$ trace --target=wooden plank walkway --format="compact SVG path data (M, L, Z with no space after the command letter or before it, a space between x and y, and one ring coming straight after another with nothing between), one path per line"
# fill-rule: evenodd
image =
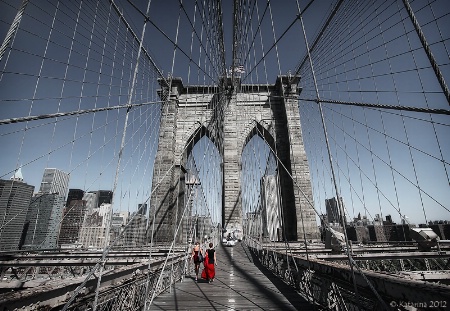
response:
M243 243L239 243L232 247L226 247L220 246L216 247L216 251L218 262L215 281L211 283L199 278L198 282L195 282L195 275L188 276L181 282L175 284L170 293L165 293L155 298L149 310L278 310L314 310L313 306L306 301L292 288L275 276L257 261Z

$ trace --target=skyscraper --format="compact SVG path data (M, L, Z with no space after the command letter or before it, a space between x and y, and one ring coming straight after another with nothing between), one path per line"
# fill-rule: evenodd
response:
M97 208L97 200L98 202L97 193L95 192L85 192L82 199L83 200L86 202L86 209L85 218L88 214L89 216L93 211L94 208Z
M33 203L31 204L27 214L26 220L28 224L28 229L26 232L24 249L37 249L56 248L59 231L66 195L68 190L69 174L54 168L46 168L43 175L40 190L33 198Z
M59 222L61 214L57 210L63 207L64 203L64 199L59 195L55 193L36 193L33 197L28 210L26 221L27 230L25 232L25 239L22 249L41 249L56 248L56 243L58 232Z
M110 204L112 203L113 193L112 191L108 190L99 190L97 191L98 195L98 207L99 207L104 203Z
M67 197L66 206L69 206L70 202L70 201L75 200L83 200L83 198L85 191L80 189L69 189L68 195Z
M99 207L93 209L91 213L86 213L84 222L79 235L79 241L84 247L89 248L101 248L105 247L106 236L107 230L107 216L111 211L112 207L111 204L104 203Z
M69 174L55 168L45 168L43 176L41 183L39 192L48 194L49 193L57 193L65 198L67 194L69 181Z
M144 217L147 213L147 208L148 208L147 204L138 204L138 209L137 213L141 215L144 215Z
M20 247L25 221L29 204L35 187L24 183L20 168L11 178L11 180L0 180L0 251L5 251L18 250Z
M87 205L85 200L83 200L84 195L84 191L80 189L69 189L66 205L64 209L63 216L59 233L58 244L60 246L67 246L71 245L74 246L76 242L78 242L79 233L83 223Z
M339 206L336 198L334 196L333 198L325 200L328 222L329 224L334 223L341 223L339 208ZM341 212L345 211L344 210L344 205L343 198L339 197L340 204L342 209Z

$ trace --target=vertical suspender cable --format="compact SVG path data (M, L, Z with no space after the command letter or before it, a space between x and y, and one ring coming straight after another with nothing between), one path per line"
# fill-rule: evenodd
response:
M111 223L114 199L116 195L117 184L119 175L120 168L120 164L122 156L125 143L126 133L128 122L129 113L131 108L132 101L139 65L139 60L141 55L143 42L147 23L147 20L145 20L143 26L138 52L133 74L133 78L131 84L130 91L128 95L128 108L126 112L124 123L122 138L120 149L118 155L118 159L115 176L113 188L113 198L111 203L111 207L107 215L105 238L105 248L108 247L110 240L110 235ZM97 306L98 302L98 298L104 265L106 261L106 255L102 260L102 264L100 268L94 302L93 307L93 311L96 311ZM151 1L152 0L148 0L146 15L148 15L150 7Z
M300 20L307 50L309 63L311 69L316 95L322 122L325 140L329 159L333 182L336 194L337 199L337 203L342 225L346 243L347 251L346 251L351 269L354 288L357 298L357 300L359 295L358 293L355 276L353 268L353 263L351 260L350 250L347 233L346 232L346 224L344 210L339 198L339 191L337 186L333 163L332 157L330 149L327 131L324 117L319 93L315 74L310 51L307 37L299 4L297 0L297 6Z
M400 112L401 116L402 123L407 144L413 170L416 181L417 188L420 189L417 168L417 161L415 162L411 148L410 137L409 137L405 122L405 119L402 112ZM427 215L426 214L423 196L422 191L419 190L418 193L422 207L422 210L424 215L425 223L428 223ZM436 64L433 68L436 66L435 72L439 79L439 69ZM400 204L398 210L400 217L403 221L406 221L405 217L402 217L400 210ZM407 37L408 45L411 52L411 43L409 38ZM402 19L402 25L406 34L405 23ZM413 53L413 59L417 69L416 59ZM430 62L432 62L432 58L433 56L430 50L430 55L431 57ZM427 49L424 44L424 48L427 52ZM445 81L441 80L445 85L446 88ZM402 225L402 231L405 229ZM408 4L407 0L403 1ZM412 9L410 14L413 14ZM419 27L418 22L416 27ZM426 43L425 38L423 42ZM402 235L406 238L405 234ZM444 78L441 76L442 80ZM415 19L411 18L412 19L415 21ZM437 68L438 72L436 72ZM420 74L419 79L420 81ZM415 28L420 29L421 28Z

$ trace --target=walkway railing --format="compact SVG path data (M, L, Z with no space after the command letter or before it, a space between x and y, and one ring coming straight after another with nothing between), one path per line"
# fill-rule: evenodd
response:
M122 261L121 266L111 270L105 270L102 276L102 283L99 289L97 303L95 310L110 310L114 311L125 310L142 310L146 301L149 302L154 297L170 289L172 284L181 280L185 276L186 261L190 257L185 252L168 256L167 263L165 258L154 259L150 266L146 260L136 263L132 260L130 265L125 265ZM48 280L37 288L23 289L19 291L0 294L0 310L39 310L46 308L53 310L93 310L97 283L97 275L91 278L80 288L85 276L81 276L68 279L58 279ZM77 297L68 303L75 292Z
M440 307L450 301L450 285L440 284L405 278L401 278L397 275L366 270L354 269L355 280L353 280L351 268L347 265L343 265L313 258L310 254L309 258L303 255L291 254L287 251L271 249L269 245L265 245L256 240L246 238L245 242L257 256L262 264L300 292L304 297L313 303L320 305L328 310L380 310L394 308L402 306L425 307ZM356 291L354 285L356 283Z
M100 311L137 310L142 310L146 302L149 302L151 298L160 294L168 290L172 284L181 280L184 275L185 263L185 256L178 256L163 270L161 266L154 270L148 275L147 271L136 270L136 272L131 278L119 283L113 283L101 289L96 310ZM67 310L91 310L95 296L95 292L86 296L80 298L81 302L72 304ZM158 284L158 278L161 278L160 282Z

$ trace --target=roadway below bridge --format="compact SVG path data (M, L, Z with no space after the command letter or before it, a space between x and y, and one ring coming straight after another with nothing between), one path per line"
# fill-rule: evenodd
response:
M196 283L194 274L188 275L180 282L174 284L170 291L162 294L155 298L149 310L314 310L313 305L304 299L300 294L263 266L259 262L243 243L238 243L233 247L219 246L216 250L218 262L216 269L216 279L211 283L199 278Z

